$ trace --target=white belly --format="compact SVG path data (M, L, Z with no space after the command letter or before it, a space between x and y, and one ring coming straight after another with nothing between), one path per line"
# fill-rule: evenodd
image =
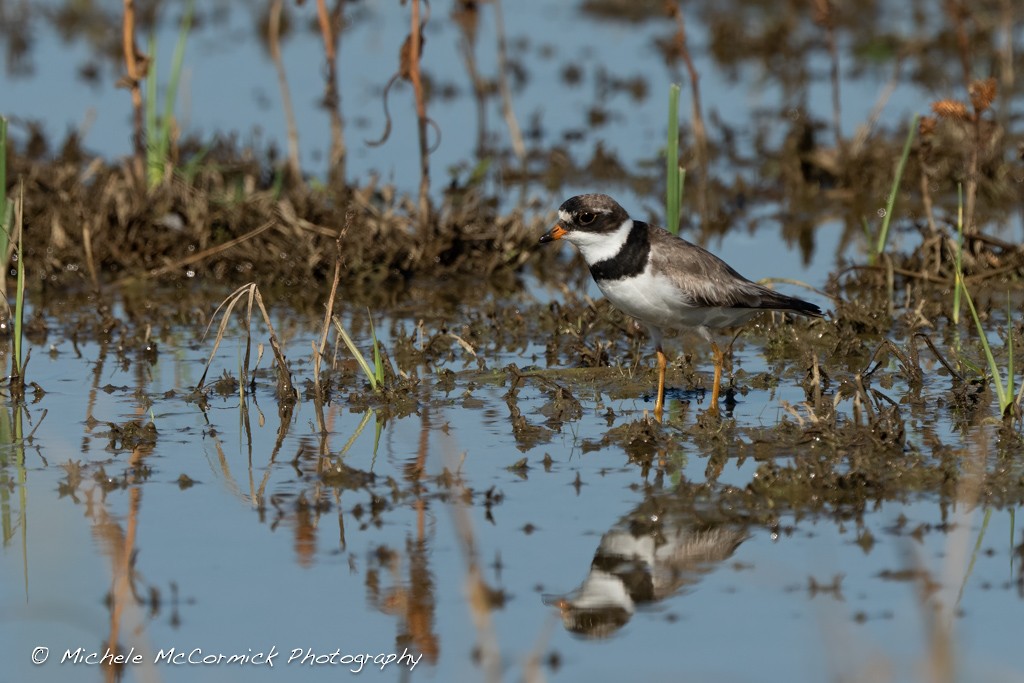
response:
M649 266L637 277L614 280L602 280L597 283L600 290L615 307L645 323L659 328L696 329L706 334L707 328L715 329L737 325L745 321L757 313L757 309L739 309L719 307L704 308L687 304L687 298L667 278L652 277Z

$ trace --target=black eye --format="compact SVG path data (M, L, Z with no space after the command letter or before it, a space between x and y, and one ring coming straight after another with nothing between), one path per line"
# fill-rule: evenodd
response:
M588 212L584 212L578 215L578 222L582 225L587 225L592 224L596 217L594 213Z

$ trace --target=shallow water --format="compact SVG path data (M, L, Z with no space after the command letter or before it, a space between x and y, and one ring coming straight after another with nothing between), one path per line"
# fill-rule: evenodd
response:
M422 656L410 675L437 681L530 676L569 680L623 678L641 670L654 679L741 680L915 680L947 650L930 635L931 624L951 624L954 666L974 680L1014 680L1024 668L1013 642L1022 588L1015 507L983 510L968 494L894 487L838 504L821 500L743 513L733 495L756 482L765 463L797 463L825 447L810 440L795 448L771 440L771 428L787 420L782 401L798 404L805 396L785 369L777 390L749 388L731 415L725 447L689 431L707 399L684 385L675 387L668 451L604 437L651 409L650 392L630 383L610 394L570 376L550 376L580 399L582 416L564 423L549 419L550 386L528 376L510 404L508 362L526 365L523 354L481 348L485 372L461 349L430 372L424 366L412 400L361 410L362 379L345 380L324 413L323 461L314 403L303 399L282 425L270 378L262 374L241 411L237 392L210 396L207 410L185 398L200 375L210 346L166 334L155 364L80 340L77 347L59 330L33 352L32 377L47 392L25 408L21 433L33 432L24 449L7 445L3 454L5 543L0 569L3 597L0 637L8 657L4 680L96 679L110 673L95 665L58 662L104 649L111 638L143 659L123 668L128 680L275 680L300 667L317 680L335 679L360 665L328 663L358 653ZM928 433L970 457L1000 460L993 430L982 426L956 434L941 411L921 423L908 420L908 442L929 442ZM168 664L168 650L242 656L275 648L274 664ZM286 349L300 386L311 377L306 351L315 335L309 321L293 321ZM109 424L132 421L154 421L157 439L128 448L111 441ZM735 363L751 376L773 367L755 333L740 340ZM210 377L237 367L241 341L227 340ZM491 592L490 610L466 599L477 571ZM948 380L934 376L922 391L926 403L945 393ZM377 321L388 345L387 330L415 326L414 318ZM294 650L324 655L320 664L287 663ZM29 658L36 646L50 648L49 662L35 667ZM393 661L382 675L405 679L405 669ZM436 386L445 368L456 373L448 388ZM557 604L577 606L563 626ZM513 404L526 420L525 429L509 419ZM630 577L631 603L618 577ZM697 371L711 370L704 350Z
M375 395L343 348L325 406L313 399L310 351L323 312L288 309L309 296L266 295L300 395L294 408L277 396L268 348L253 386L240 398L241 331L233 326L209 374L205 395L193 393L213 344L199 332L224 293L201 266L181 289L107 294L123 327L103 331L97 300L29 287L49 335L31 338L26 401L5 400L0 415L0 653L0 680L336 680L356 673L402 680L596 680L803 681L1021 680L1024 664L1016 630L1024 589L1016 512L1024 500L1020 434L997 424L991 391L966 396L920 343L920 387L892 356L867 374L883 334L906 350L908 332L924 330L948 353L954 334L938 313L933 327L895 321L914 304L907 284L881 333L828 321L761 321L735 344L736 404L717 421L706 414L711 353L691 338L672 339L669 418L661 428L645 420L653 405L652 357L646 343L606 307L566 246L566 269L545 282L530 275L470 302L477 283L413 283L393 306L373 309L377 332L399 367L420 381L397 383L391 396ZM799 280L779 287L835 310L822 291L836 270L865 261L858 214L809 180L810 198L793 199L771 154L805 118L828 146L831 97L821 35L807 15L780 27L754 3L707 3L687 18L708 117L723 148L711 175L725 185L720 211L736 213L729 235L702 240L748 277ZM602 19L576 2L504 4L513 59L523 67L512 97L540 174L521 185L493 171L484 183L503 203L546 214L576 190L611 190L637 217L660 212L665 86L684 74L654 47L675 29L669 20ZM216 1L189 39L181 120L185 135L232 134L283 147L284 126L270 63L254 29L249 5ZM83 145L106 156L130 152L128 94L111 86L121 67L81 33L66 46L45 13L32 15L32 77L3 76L14 141L23 145L28 120L40 120L52 145L68 124L89 119ZM392 92L393 138L379 148L362 144L381 130L379 93L394 67L408 17L399 2L353 4L339 59L351 182L362 186L373 172L410 194L417 182L409 87ZM480 128L455 24L440 5L428 26L424 68L449 93L430 102L443 142L432 158L436 196L453 166L463 180L478 159L477 140L507 157L508 137L497 96L485 102L486 125ZM891 75L892 55L872 39L879 25L927 42L947 29L941 18L917 23L901 3L883 3L839 34L843 68L840 128L847 139L865 122ZM297 26L284 44L306 173L323 178L328 119L319 106L322 54L307 4L287 3ZM895 131L928 99L963 95L951 55L914 53L877 125ZM779 41L728 62L714 52L714 26L731 10ZM476 52L482 73L497 71L492 6L484 3ZM364 308L341 303L341 317L365 352L371 344ZM168 5L157 29L164 74L179 6ZM985 231L1011 241L1021 232L1020 213L1012 207ZM911 252L921 239L907 224L893 224L892 253ZM626 172L603 174L588 164L598 149L617 155ZM142 659L114 669L92 663L110 646ZM987 333L997 346L1007 322L1000 306L986 312ZM812 358L828 376L819 399L808 376ZM99 65L101 80L89 85L74 74L88 62ZM544 175L564 152L573 166L556 179ZM608 354L605 367L585 367L583 351ZM872 222L886 196L863 201ZM1021 96L1015 91L998 103L1006 112ZM144 351L147 324L159 352ZM48 648L46 663L32 664L37 647ZM954 204L937 192L940 216ZM116 15L119 2L97 5Z
M578 3L518 0L504 8L514 112L529 150L541 153L557 146L580 167L592 160L596 145L622 162L629 174L649 175L663 145L668 84L687 81L681 68L665 65L657 42L670 40L675 24L656 10L636 23L589 11ZM130 103L127 91L113 86L124 70L103 29L119 22L121 3L109 0L81 10L81 21L61 24L63 2L46 0L27 13L30 51L18 60L8 60L5 113L15 119L11 137L24 140L26 123L37 122L54 145L69 129L78 131L86 148L109 157L131 154ZM257 150L287 147L285 114L263 28L245 2L219 0L197 5L195 24L187 42L177 117L183 135L237 137ZM815 28L797 13L779 39L796 52L788 69L779 69L772 51L744 45L744 54L726 62L712 51L710 22L729 12L749 18L753 35L771 28L756 5L696 7L686 28L701 82L705 116L717 126L730 128L746 157L763 126L777 143L796 120L823 120L831 115L831 91L824 62L802 65L802 59L817 56ZM373 173L411 194L418 185L418 166L408 156L417 146L411 87L400 82L390 95L394 131L385 145L369 146L385 130L381 92L397 67L399 46L409 30L408 8L377 0L350 4L344 11L349 24L341 38L338 62L350 181L361 185ZM492 91L478 108L466 59L465 40L447 4L439 3L427 25L422 69L435 84L428 112L442 133L431 159L436 189L444 188L453 168L463 180L480 156L479 141L490 151L509 150L511 144L500 97ZM282 59L289 81L304 169L323 178L330 141L328 118L323 108L323 48L315 22L315 2L298 8L285 3L294 28L282 39ZM886 46L874 59L845 44L840 128L848 138L868 121L892 74ZM898 88L885 99L878 125L901 129L924 100L936 96L936 84L921 85L907 68ZM482 3L472 52L476 71L492 85L500 75L493 8ZM183 3L167 3L158 13L155 34L161 97L167 84ZM902 3L881 3L866 20L928 36L935 28L910 22ZM565 179L555 198L592 190L593 177L584 172ZM529 196L551 202L542 180L527 187ZM618 193L633 202L633 187L618 177ZM688 93L683 95L680 120L690 121ZM148 51L147 29L141 28L142 50ZM87 80L81 73L95 70L100 77ZM498 184L498 194L518 195Z

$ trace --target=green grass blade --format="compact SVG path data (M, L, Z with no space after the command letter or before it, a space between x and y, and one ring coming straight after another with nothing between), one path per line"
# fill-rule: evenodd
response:
M368 308L367 313L369 322L373 347L374 370L378 385L383 385L384 379L383 361L371 314Z
M17 267L17 280L14 327L14 361L16 368L16 373L23 383L24 382L22 357L23 344L24 320L25 261L23 247L23 226L20 219L23 209L18 209L19 219L16 226L17 230L17 252L18 256ZM23 208L23 186L21 192L21 205Z
M962 275L963 223L963 191L962 184L958 182L958 203L957 226L958 235L957 248L955 256L955 268L957 273ZM961 279L959 276L954 285L953 318L954 326L958 326L961 303ZM959 335L956 342L959 344Z
M162 161L159 157L159 140L161 135L157 115L157 46L155 37L151 37L148 45L150 60L146 77L145 92L145 108L146 162L148 184L152 188L161 183L163 170Z
M962 273L958 273L957 278L963 291L964 298L967 303L978 332L980 339L996 389L1001 411L1005 411L1008 401L998 367L992 353L991 348L971 296L963 282Z
M8 229L9 223L9 205L6 193L6 159L7 137L7 119L0 116L0 228L4 234L0 239L4 240L0 254L6 254L7 239L9 239Z
M906 164L918 126L919 115L915 114L911 121L910 127L897 168L895 177L888 197L885 216L884 216L875 251L876 256L883 253L886 245L889 227L896 199Z
M377 378L362 354L352 340L338 318L334 316L333 321L335 326L345 345L360 366L375 392L378 388L378 383Z
M666 227L672 234L679 234L682 186L678 159L679 133L678 106L680 91L680 86L676 84L671 84L669 94L669 108L667 132L666 159Z
M1014 334L1014 328L1012 320L1011 292L1007 291L1007 336L1008 358L1008 374L1005 394L1009 402L1013 400L1014 393L1014 359L1013 354L1014 342L1013 338ZM1005 411L1007 406L1004 405L1000 407Z
M192 21L194 5L194 0L189 0L182 18L175 50L172 59L171 71L165 98L163 119L160 130L159 147L160 162L166 164L169 159L170 143L173 115L177 97L183 65L185 48Z
M7 118L0 117L0 259L3 269L7 268L6 259L11 237L10 231L13 212L13 203L8 200L6 190L7 183L6 174L7 124ZM6 292L6 286L2 291Z

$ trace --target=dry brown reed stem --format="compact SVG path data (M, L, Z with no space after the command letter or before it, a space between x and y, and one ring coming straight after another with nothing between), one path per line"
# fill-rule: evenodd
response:
M429 186L430 182L429 157L429 148L427 139L428 119L426 112L425 95L421 78L420 61L422 50L422 28L427 18L420 22L420 0L411 0L411 23L409 59L409 77L414 89L417 116L421 175L419 191L419 202L420 224L425 227L430 222Z
M676 42L678 51L686 68L691 83L692 127L695 144L697 165L700 170L698 181L698 208L704 228L708 227L709 211L708 184L708 147L706 129L703 117L699 83L700 77L696 70L688 48L685 20L682 9L675 2L670 2L667 7L677 24Z
M328 300L325 309L325 315L322 325L319 343L314 343L314 384L318 401L320 397L320 371L322 358L325 351L331 325L337 289L339 284L341 269L343 264L342 249L342 242L351 225L355 213L350 210L346 214L345 224L338 234L335 245L336 253L334 274Z
M944 9L952 22L956 38L963 76L964 87L968 87L972 78L972 70L970 52L970 43L966 25L966 21L970 14L968 7L959 0L945 0Z
M931 191L932 168L931 163L932 138L936 125L936 118L931 116L925 116L920 119L918 134L920 142L916 152L921 171L919 183L923 207L931 234L938 234L938 226L934 216L934 209Z
M512 104L512 97L507 75L508 69L507 47L501 0L493 0L497 38L499 88L501 93L503 113L509 132L513 150L520 163L526 162L526 151L524 142Z
M124 0L123 4L122 41L123 52L125 60L127 85L130 90L133 109L133 140L135 173L138 179L144 179L145 161L145 142L143 101L140 82L145 75L145 63L140 64L139 57L134 38L135 24L135 0Z
M277 72L287 130L288 156L288 169L294 180L302 179L299 155L298 130L288 84L286 71L284 67L280 49L281 20L283 9L283 0L271 0L268 22L268 46Z
M859 127L847 149L849 157L855 157L861 153L869 139L871 133L875 128L889 100L901 82L902 60L902 55L897 55L894 65L893 74L879 94L867 118L867 123Z
M972 88L972 67L969 38L966 23L970 15L970 8L960 0L945 0L944 7L954 27L965 87L969 92ZM981 142L981 129L980 110L975 106L974 127L974 140L970 150L965 188L964 217L964 233L976 232L973 220L977 191L978 153Z
M451 15L455 24L461 32L460 49L472 85L477 115L477 139L474 155L483 156L486 143L486 83L479 73L475 51L476 47L477 30L479 21L479 6L467 0L458 1Z
M86 265L94 291L99 292L100 288L97 270L92 248L92 229L90 224L87 220L82 226L83 248L86 259Z
M223 311L212 350L201 377L196 386L196 391L201 391L218 348L223 340L231 314L235 306L244 299L248 300L245 320L246 346L242 364L240 382L245 385L249 369L251 350L251 328L254 303L258 308L269 331L269 341L278 366L279 399L286 401L295 399L294 383L284 355L279 343L276 332L257 285L252 282L238 288L224 299L212 315L204 335L208 332L218 314Z
M1014 62L1014 50L1013 33L1015 25L1013 4L1016 0L1002 0L1001 7L1001 22L1003 48L1001 52L1001 66L1000 70L1003 92L1012 92L1015 79ZM1008 122L1011 98L1005 98L1002 110L1003 118Z
M337 65L337 47L340 37L340 20L345 0L337 0L333 11L328 11L325 0L317 0L317 8L318 20L324 45L327 70L325 78L324 106L328 109L331 129L331 147L329 161L328 177L331 183L344 188L347 150L344 135L343 121L340 110L340 91L338 86Z
M970 81L967 86L967 90L971 104L971 108L961 101L950 99L940 100L932 103L931 108L939 118L961 123L970 126L972 137L969 146L965 187L964 218L964 234L972 235L978 233L973 219L975 210L978 186L979 160L980 151L983 144L982 126L984 113L989 110L997 94L997 81L993 78Z
M840 68L839 56L835 31L835 21L830 0L814 0L815 12L815 21L825 30L826 43L830 58L830 78L832 91L833 125L836 147L838 152L842 155L843 149L841 127Z

